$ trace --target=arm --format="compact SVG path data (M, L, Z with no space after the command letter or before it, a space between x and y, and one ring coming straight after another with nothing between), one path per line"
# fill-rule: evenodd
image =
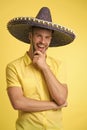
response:
M58 78L57 80L54 74L53 74L46 62L46 58L45 54L40 53L42 52L36 51L38 52L34 52L38 54L39 55L34 55L33 62L38 68L40 68L43 74L48 87L48 89L50 93L51 96L55 102L59 105L63 105L66 101L68 93L67 85L65 84L60 83L58 80Z
M21 88L17 87L10 87L7 89L8 95L9 97L12 105L14 109L19 110L25 111L28 112L36 112L41 111L52 110L56 110L61 108L67 105L68 104L66 104L59 106L54 102L52 101L41 101L32 99L25 97L24 96Z
M49 65L47 65L43 67L42 72L43 74L48 87L49 91L51 95L51 96L55 102L59 105L61 105L65 103L67 98L68 88L67 90L67 85L65 84L60 83L56 78L48 66Z

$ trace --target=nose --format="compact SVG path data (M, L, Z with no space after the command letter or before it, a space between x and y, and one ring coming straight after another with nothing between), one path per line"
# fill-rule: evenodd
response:
M44 37L42 37L41 40L42 43L44 44L46 41Z

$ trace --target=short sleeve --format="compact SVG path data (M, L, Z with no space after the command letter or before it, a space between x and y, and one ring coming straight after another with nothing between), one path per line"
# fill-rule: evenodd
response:
M10 87L15 87L13 86L17 87L21 87L21 85L19 81L16 69L14 65L13 64L9 64L8 66L7 64L6 71L6 76L7 88Z

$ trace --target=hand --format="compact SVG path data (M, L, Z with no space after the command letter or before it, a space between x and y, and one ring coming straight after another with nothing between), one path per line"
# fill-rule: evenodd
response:
M63 107L67 107L68 105L68 103L66 102L61 106Z
M39 51L35 51L34 53L33 60L33 64L37 66L38 68L42 70L46 65L47 67L46 60L46 54Z
M55 105L54 110L56 110L60 109L64 107L67 107L68 103L66 102L62 105L58 106L60 105L57 105L54 101Z

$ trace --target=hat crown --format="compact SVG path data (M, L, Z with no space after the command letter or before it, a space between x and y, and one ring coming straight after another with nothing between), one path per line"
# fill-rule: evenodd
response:
M36 17L38 19L44 20L45 21L52 22L51 12L50 12L49 8L45 7L44 7L42 8L41 8Z

